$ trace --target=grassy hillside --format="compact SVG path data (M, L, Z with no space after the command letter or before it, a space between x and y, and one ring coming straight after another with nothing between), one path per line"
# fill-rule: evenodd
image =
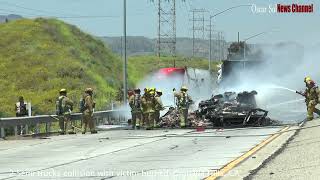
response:
M0 115L5 116L11 116L15 113L13 108L18 96L23 95L27 101L32 101L35 114L46 114L49 112L53 113L55 108L55 98L57 97L59 89L64 88L68 89L70 97L77 103L84 89L89 86L95 89L98 109L103 109L110 98L114 97L122 79L121 67L121 61L115 56L104 45L100 40L95 39L91 36L80 31L77 27L69 25L54 19L43 19L39 18L34 20L25 19L14 21L0 25Z
M161 59L160 59L156 56L130 56L129 58L128 65L129 83L131 83L129 86L133 87L135 83L142 79L149 73L154 71L160 68L171 67L173 67L173 60L175 59L176 63L176 67L184 67L186 66L191 68L208 69L208 59L196 58L191 59L182 57L161 57ZM212 61L211 66L213 71L217 72L217 64L221 62L218 61Z

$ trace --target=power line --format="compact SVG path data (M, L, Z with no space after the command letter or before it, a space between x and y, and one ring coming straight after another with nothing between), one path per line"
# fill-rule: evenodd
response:
M31 8L22 6L17 4L9 3L4 1L0 1L1 4L5 4L9 6L16 7L18 8L27 10L32 11L43 13L56 14L64 16L77 16L79 15L72 14L68 14L56 12L47 11L38 9Z
M24 15L34 16L38 16L40 15L29 13L23 12L11 10L5 9L0 9L0 11L6 12L9 13L19 14Z
M8 9L0 9L2 11L4 11L17 14L26 15L33 17L40 17L59 18L73 19L90 18L119 18L122 16L118 15L83 15L67 14L58 12L48 11L37 9L27 7L16 4L10 3L4 1L0 1L0 4L5 4L9 6L15 7L31 11L39 12L41 14L36 14L27 12L19 11ZM142 15L141 14L141 13L137 14L131 14L130 16ZM58 14L56 15L50 15L52 14ZM44 13L46 14L43 14Z
M122 16L114 15L90 15L74 16L57 16L43 15L30 13L19 11L12 10L6 9L0 9L0 11L22 15L22 16L27 15L27 16L32 18L39 17L56 18L74 19L79 19L84 18L82 19L89 18L119 18Z
M101 15L103 16L48 16L46 17L53 18L60 18L64 19L62 18L69 19L76 19L80 18L80 19L95 18L119 18L122 16L105 16Z

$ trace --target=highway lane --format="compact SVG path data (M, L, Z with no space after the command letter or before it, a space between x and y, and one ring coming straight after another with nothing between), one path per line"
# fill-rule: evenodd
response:
M210 175L222 167L229 162L243 154L268 137L260 135L272 133L279 131L281 127L266 128L226 129L220 131L212 129L204 132L196 132L187 129L155 130L151 131L139 130L135 131L131 130L120 130L106 131L93 135L81 135L83 134L60 136L53 136L46 139L41 139L10 141L0 141L0 179L93 179L110 179L114 180L125 179L201 179Z

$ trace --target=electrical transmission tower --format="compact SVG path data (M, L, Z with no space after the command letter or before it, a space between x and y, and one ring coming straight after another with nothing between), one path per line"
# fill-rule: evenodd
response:
M204 9L194 9L190 11L192 12L192 18L192 20L191 18L192 24L192 55L193 57L198 56L204 57L205 55L206 47L204 47L205 37L205 22L207 21L205 18L205 13L209 12Z
M157 0L158 12L158 26L157 47L157 54L159 58L163 55L165 54L175 56L176 54L176 0Z
M224 35L225 34L221 31L217 31L214 38L215 43L214 52L215 56L213 57L217 60L224 60L226 57L226 43Z

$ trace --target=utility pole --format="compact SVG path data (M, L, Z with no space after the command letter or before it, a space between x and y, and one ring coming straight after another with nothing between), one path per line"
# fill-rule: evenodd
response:
M211 66L212 52L212 40L211 42L212 38L212 28L211 19L209 22L209 72L211 70Z
M221 59L221 32L218 32L218 41L219 55L219 62Z
M172 24L173 38L172 53L173 57L174 55L173 62L173 67L176 67L175 56L176 58L176 2L177 1L173 0L173 26Z
M161 22L160 24L161 20L161 2L162 1L158 0L158 33L157 31L158 35L156 36L158 36L157 43L157 54L160 60L160 58L161 52L160 54L161 47L160 43L161 41Z
M208 28L209 34L209 70L211 70L212 53L212 38L214 30L213 27L211 20L209 22L209 30Z
M124 35L123 42L123 55L124 67L123 72L124 80L123 84L124 100L124 106L128 105L127 104L127 94L128 90L127 83L127 43L126 26L126 0L123 0L123 37Z
M157 49L157 54L159 58L164 54L168 54L174 57L176 56L176 0L158 0L158 5L157 3L158 9L158 28ZM173 65L175 66L175 61L174 59Z
M207 12L209 12L204 9L193 9L192 11L191 9L192 15L192 19L189 21L192 21L192 31L193 35L192 42L192 56L194 57L200 52L201 52L201 39L204 43L205 37L205 21L208 21L206 20L205 19L205 13ZM197 41L200 41L198 44L197 45Z
M195 20L194 22L195 17L195 13L196 12L192 11L193 15L193 20L192 18L193 22L192 20L193 24L192 22L193 25L192 30L193 34L192 43L192 57L194 57L195 53L194 55L195 49Z

